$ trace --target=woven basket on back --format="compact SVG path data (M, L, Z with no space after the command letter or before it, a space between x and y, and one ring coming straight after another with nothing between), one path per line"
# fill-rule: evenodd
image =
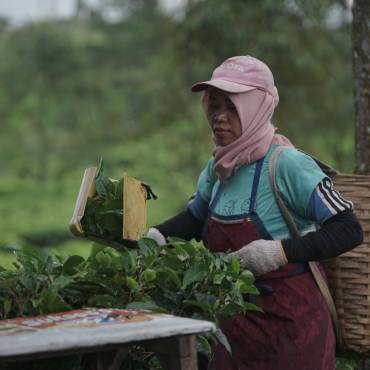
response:
M341 329L343 337L346 347L354 350L358 352L363 352L370 351L370 176L352 175L345 175L339 174L334 179L335 189L339 191L346 199L351 200L354 204L355 212L362 226L364 234L364 239L363 244L351 251L324 263L329 283L329 287L333 296L336 306Z

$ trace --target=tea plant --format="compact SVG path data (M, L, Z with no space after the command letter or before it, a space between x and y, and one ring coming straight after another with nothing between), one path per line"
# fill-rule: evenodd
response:
M83 218L81 220L81 224L83 229L86 234L104 238L108 238L111 240L120 240L122 237L123 211L123 179L117 180L111 179L104 175L103 161L101 159L99 163L95 177L95 195L88 198Z
M159 247L153 239L143 238L138 242L138 249L126 249L118 250L108 247L97 246L91 256L86 259L75 254L64 260L60 257L53 258L43 250L28 249L17 253L17 261L14 265L14 270L0 270L0 317L5 318L43 314L84 307L142 308L197 319L211 320L217 323L219 318L225 316L232 316L237 312L245 312L259 308L245 299L250 294L257 295L258 291L254 285L254 276L248 271L242 271L237 260L228 254L210 252L202 245L174 238L166 245ZM218 329L214 335L198 337L199 351L209 357L211 353L211 344L216 338L230 351L228 341Z

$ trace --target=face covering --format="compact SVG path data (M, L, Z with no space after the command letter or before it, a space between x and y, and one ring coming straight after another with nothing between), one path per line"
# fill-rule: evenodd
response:
M269 92L256 88L249 91L241 93L225 93L234 104L239 116L242 128L242 133L240 137L233 142L225 146L215 146L213 153L214 159L214 167L216 174L221 181L227 180L236 168L244 164L252 163L265 156L271 144L276 144L293 146L289 139L281 135L275 134L275 128L271 122L271 118L279 100L277 89L275 87ZM203 106L206 112L208 108L209 92L206 90L203 96Z

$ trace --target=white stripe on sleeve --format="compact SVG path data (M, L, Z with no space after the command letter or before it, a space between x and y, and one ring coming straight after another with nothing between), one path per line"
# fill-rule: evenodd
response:
M344 199L333 187L331 180L325 179L321 181L316 189L317 193L323 202L329 209L333 214L336 214L348 210L353 210L353 203L349 201Z

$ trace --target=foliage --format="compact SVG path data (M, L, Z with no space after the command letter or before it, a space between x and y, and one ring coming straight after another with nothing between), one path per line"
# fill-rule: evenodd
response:
M119 251L108 247L96 246L93 254L86 259L78 255L71 256L66 259L60 258L54 259L43 249L31 249L17 252L17 261L13 270L1 269L0 274L0 315L2 319L15 317L42 314L84 307L92 307L141 308L199 319L206 319L218 322L219 317L231 317L237 312L245 312L259 308L245 299L249 294L260 294L254 285L254 276L248 271L241 271L238 261L230 255L221 253L211 253L202 245L173 238L168 245L159 247L153 239L140 239L138 251L125 248ZM210 346L205 337L199 339L200 351L210 357ZM214 336L228 348L228 343L219 329Z
M92 197L88 198L83 218L81 220L82 228L86 234L98 237L107 238L110 240L118 240L122 239L123 211L123 179L117 180L111 179L104 175L103 162L101 158L95 178L95 188L96 194Z
M338 354L338 356L336 360L336 370L365 370L369 368L370 363L369 359L366 359L366 355L361 355L361 354L350 351L346 351L346 352Z
M340 1L277 1L265 0L257 2L237 0L232 2L214 1L188 1L182 18L174 18L147 2L120 1L123 7L131 3L131 13L117 23L111 23L95 17L61 23L36 23L16 29L6 28L1 33L0 48L5 56L0 64L0 76L3 83L0 93L1 131L7 133L1 141L4 152L4 163L10 171L17 174L27 172L28 177L41 179L54 178L69 172L104 151L107 146L123 146L145 133L148 141L153 132L160 131L165 134L168 126L184 118L190 121L201 119L193 113L200 110L199 99L192 97L188 89L194 81L208 78L214 66L230 55L251 53L267 61L274 71L281 98L274 122L300 146L348 167L352 164L343 151L347 149L336 150L338 140L352 139L352 91L348 89L351 79L350 31L348 22L344 20L336 27L331 27L327 21L332 8L337 6L341 18L347 10ZM317 142L317 130L323 126L329 128L331 135L325 135L324 142ZM13 142L19 142L17 158L10 154L14 152ZM204 130L203 141L209 134ZM169 76L168 71L177 71Z
M135 250L124 248L118 251L109 247L96 247L92 255L86 259L78 255L69 256L66 260L60 258L54 259L43 249L27 249L17 252L17 261L13 270L2 269L0 273L1 305L0 315L2 319L18 316L41 314L85 306L110 307L138 307L158 310L189 317L201 317L216 321L218 316L231 316L237 311L245 312L250 309L257 309L255 305L244 301L243 294L259 294L253 284L254 280L253 275L247 271L241 271L237 260L227 254L210 252L202 245L173 238L169 244L159 247L152 239L144 238L139 241L139 249Z
M153 185L162 200L149 206L149 223L156 223L182 208L195 189L197 177L211 155L212 145L211 136L201 110L198 96L188 89L194 81L207 79L215 66L228 56L238 54L253 54L267 62L274 72L280 96L280 103L273 120L280 132L287 135L300 147L343 171L350 171L353 167L353 141L351 71L350 24L346 17L349 10L342 1L329 0L312 2L275 0L225 2L220 0L189 1L174 15L163 10L156 1L117 0L101 2L94 11L85 4L75 17L63 22L37 22L14 28L3 21L0 28L0 49L2 53L0 64L0 112L2 119L0 127L1 165L0 183L1 245L25 245L28 236L57 233L67 230L82 171L96 158L102 156L110 163L109 172L121 174L120 169ZM121 16L114 23L103 16L113 6ZM334 9L340 22L334 27L328 21Z
M148 224L155 224L183 208L196 187L196 178L212 153L212 140L197 97L191 94L189 88L195 81L207 79L215 66L230 55L252 54L266 61L273 69L281 100L274 116L274 124L298 146L342 171L351 172L354 166L353 143L354 135L351 60L351 27L347 2L340 0L266 0L254 1L190 0L176 13L166 13L156 1L132 0L101 0L95 11L85 4L79 8L75 17L65 21L37 22L14 28L1 19L0 30L0 78L2 82L0 90L0 144L1 148L0 199L0 246L5 250L21 249L24 245L33 244L45 247L57 246L51 253L63 254L63 250L86 256L90 253L90 244L68 240L67 229L83 171L96 158L103 156L110 165L107 169L118 178L123 167L131 175L154 185L160 200L154 204L148 203ZM121 16L114 21L103 16L112 4ZM13 255L2 253L2 264L9 263ZM63 300L62 289L58 294L66 305L72 303ZM84 257L84 264L92 263L90 258ZM334 13L337 24L329 22ZM32 305L24 309L35 310Z

